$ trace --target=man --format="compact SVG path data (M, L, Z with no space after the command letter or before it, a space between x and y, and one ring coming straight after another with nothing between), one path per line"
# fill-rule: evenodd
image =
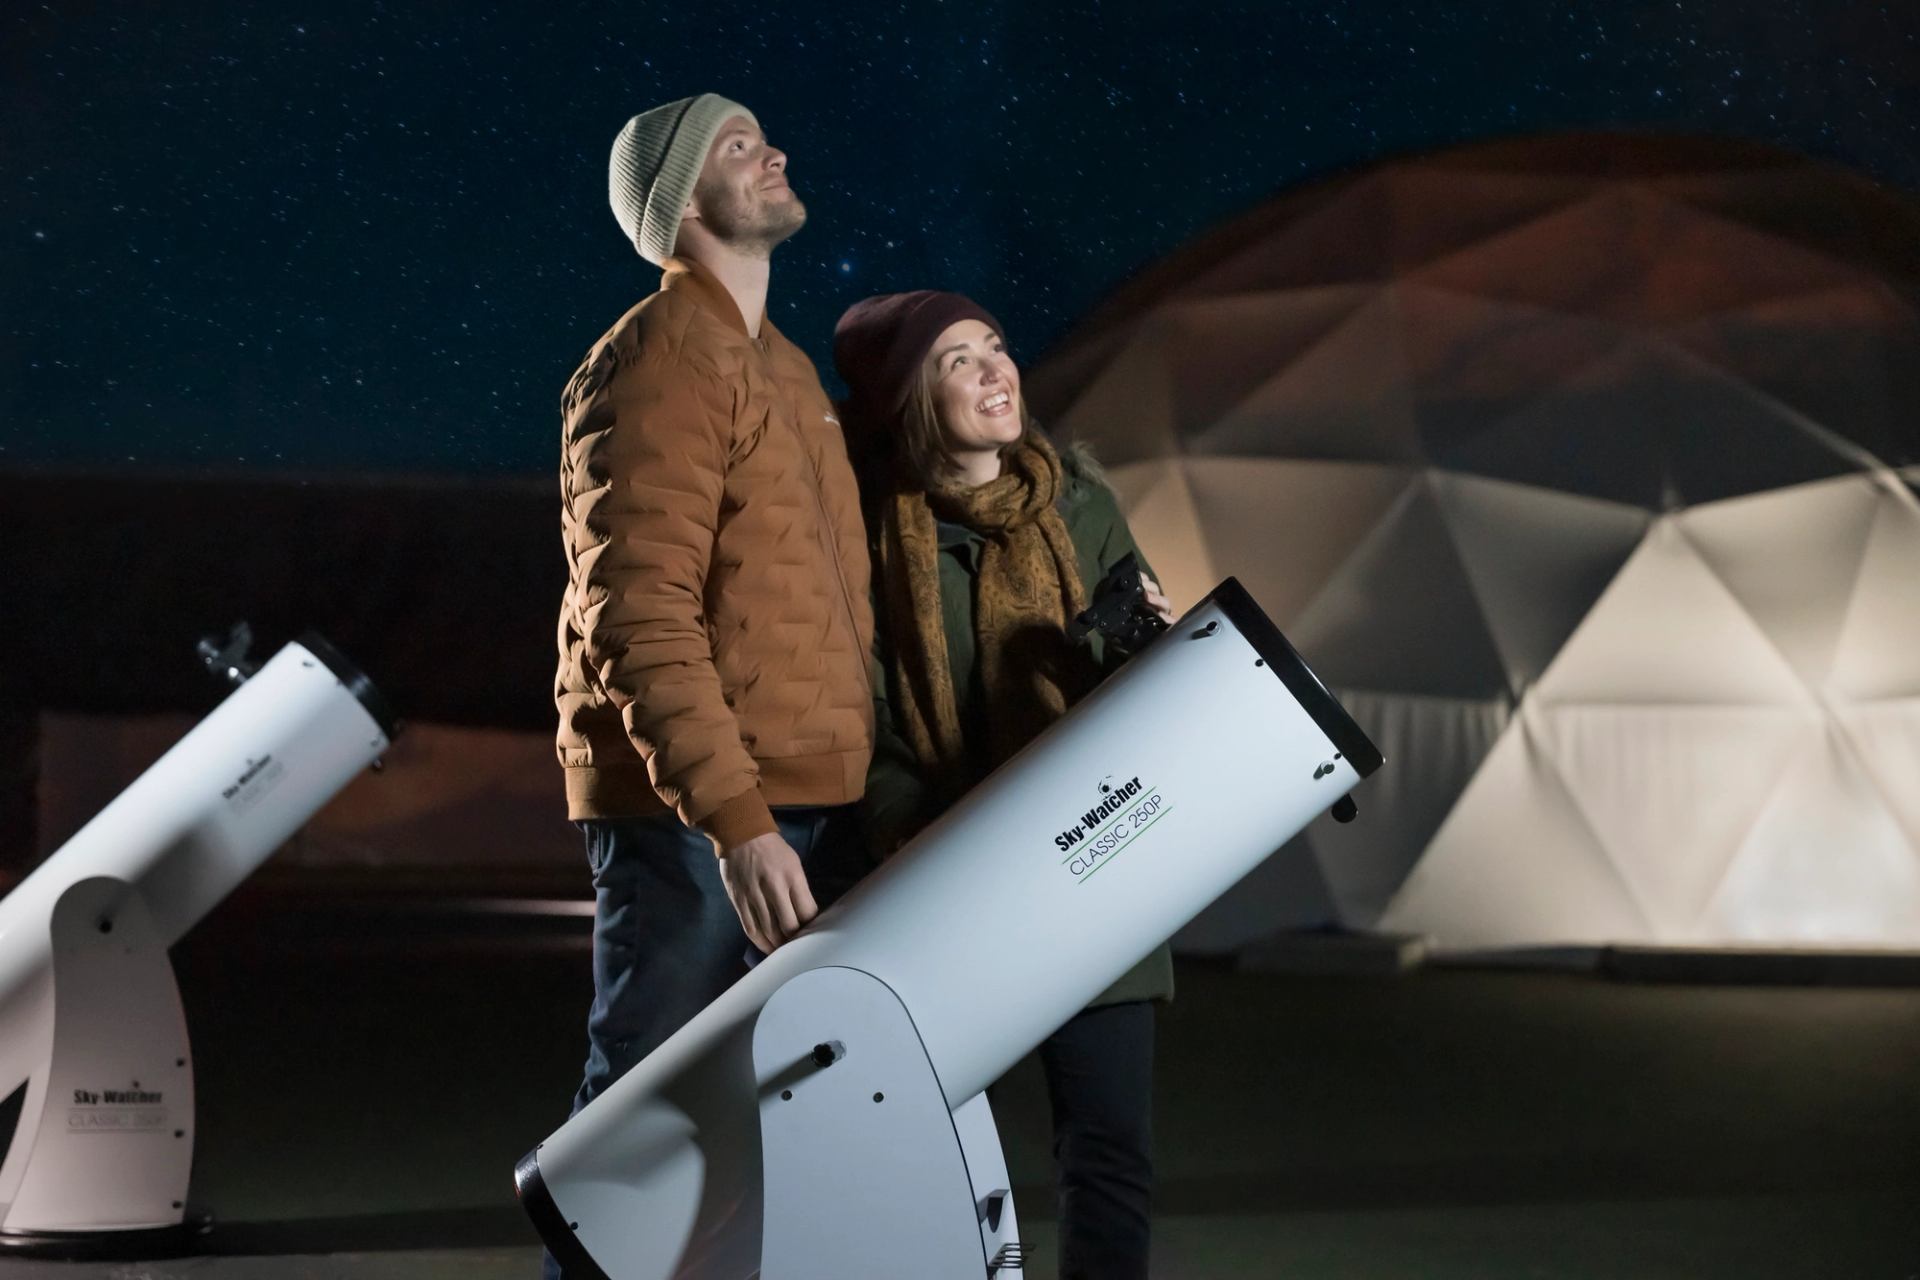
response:
M809 360L766 319L771 251L805 223L805 209L786 181L786 156L767 142L750 110L709 93L636 115L617 136L609 169L613 213L641 255L664 269L661 288L629 311L594 345L564 391L561 477L569 584L559 620L558 743L571 817L583 828L596 894L590 1051L576 1112L720 993L743 971L748 942L764 953L781 945L865 868L853 805L861 798L871 747L869 566L854 480L837 420Z

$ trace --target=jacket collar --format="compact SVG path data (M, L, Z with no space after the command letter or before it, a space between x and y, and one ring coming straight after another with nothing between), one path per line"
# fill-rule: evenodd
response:
M663 265L661 290L684 293L702 307L712 312L726 324L745 337L749 332L738 306L725 286L710 269L690 258L671 256ZM763 340L771 327L763 310L760 329Z

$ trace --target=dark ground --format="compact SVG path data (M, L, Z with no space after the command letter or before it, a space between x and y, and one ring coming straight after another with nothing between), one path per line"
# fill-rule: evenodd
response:
M1243 1277L1571 1280L1576 1277L1912 1279L1920 1274L1920 988L1714 987L1616 982L1581 974L1431 968L1403 978L1289 977L1183 963L1179 999L1161 1016L1156 1276L1179 1280ZM197 1054L200 1118L193 1200L218 1215L213 1257L154 1264L62 1264L0 1260L5 1277L502 1277L535 1275L536 1245L511 1196L513 1161L560 1122L580 1065L587 986L584 918L434 912L399 904L323 904L252 892L222 908L175 952ZM1027 1237L1042 1253L1028 1280L1053 1277L1044 1090L1031 1060L1016 1068L995 1097Z

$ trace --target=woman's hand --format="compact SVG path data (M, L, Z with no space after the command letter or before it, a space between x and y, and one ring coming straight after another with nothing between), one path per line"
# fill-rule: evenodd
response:
M1149 576L1143 573L1140 578L1144 590L1146 604L1170 626L1176 619L1170 603L1163 593L1159 585Z

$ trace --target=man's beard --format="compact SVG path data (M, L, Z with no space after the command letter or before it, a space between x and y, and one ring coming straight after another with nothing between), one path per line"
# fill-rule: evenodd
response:
M754 256L769 256L773 248L796 232L805 223L806 211L799 198L790 191L787 199L779 202L768 202L727 188L716 183L696 187L695 201L706 229L718 239L738 251Z

